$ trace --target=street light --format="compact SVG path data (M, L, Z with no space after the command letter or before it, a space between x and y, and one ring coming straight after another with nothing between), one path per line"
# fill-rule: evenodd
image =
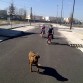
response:
M75 0L74 0L73 5L73 9L71 17L70 26L70 31L72 28L73 18L75 5Z

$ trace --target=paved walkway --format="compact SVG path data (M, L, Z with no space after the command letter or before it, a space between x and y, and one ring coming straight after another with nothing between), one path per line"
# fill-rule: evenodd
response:
M74 26L72 30L69 29L69 27L65 26L60 25L62 26L58 25L55 25L54 23L54 26L58 28L58 33L59 31L62 35L63 36L67 39L68 43L72 46L75 47L83 52L83 28L79 29L81 28L75 28Z
M13 30L26 32L27 31L29 31L35 28L35 26L26 26L24 27L12 29Z

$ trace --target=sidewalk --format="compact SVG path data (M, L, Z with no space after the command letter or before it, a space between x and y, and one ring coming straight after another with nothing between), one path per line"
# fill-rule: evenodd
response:
M73 27L71 31L69 28L70 27L64 26L60 25L62 26L58 25L53 24L55 25L53 26L58 28L58 33L59 31L62 35L63 36L66 38L69 44L70 45L75 47L83 52L83 28L81 28L81 31L79 30L80 28L77 28Z
M27 31L29 31L35 28L35 26L26 26L24 27L23 27L12 29L13 30L26 32Z

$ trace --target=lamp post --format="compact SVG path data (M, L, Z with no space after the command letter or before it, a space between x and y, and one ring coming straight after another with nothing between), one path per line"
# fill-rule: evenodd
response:
M70 31L72 28L73 18L75 5L75 0L74 0L73 5L73 9L71 17L70 26Z

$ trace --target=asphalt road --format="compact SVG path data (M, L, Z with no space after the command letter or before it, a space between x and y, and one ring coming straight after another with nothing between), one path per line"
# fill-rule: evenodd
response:
M31 32L28 33L24 36L19 37L12 39L10 39L6 41L0 43L0 83L64 83L62 82L69 83L83 83L83 53L79 50L73 47L71 47L69 46L67 41L66 40L58 31L59 30L55 28L55 37L53 41L52 40L52 45L47 45L46 42L46 38L41 38L41 36L39 34L40 30L39 29L35 29ZM41 65L40 68L40 72L38 73L37 74L36 69L35 65L33 68L34 72L31 73L29 69L28 58L28 54L30 50L32 50L40 54L39 64Z

